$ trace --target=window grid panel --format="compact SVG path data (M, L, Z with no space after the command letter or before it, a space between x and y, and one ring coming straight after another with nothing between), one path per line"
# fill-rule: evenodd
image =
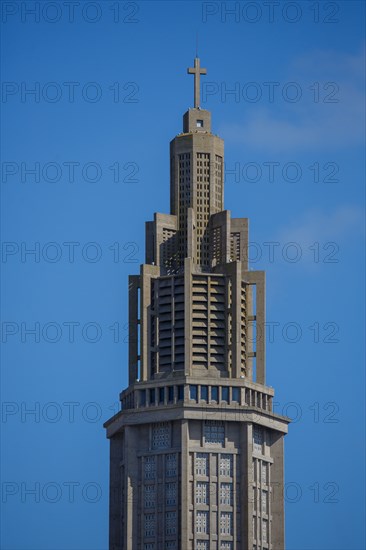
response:
M197 482L196 486L195 499L196 504L208 504L209 502L208 496L209 494L209 484L206 482Z
M177 502L177 484L175 483L167 483L166 486L166 505L169 506L175 506Z
M154 537L155 535L155 514L145 514L144 519L144 533L145 537Z
M213 445L219 445L224 446L225 440L225 434L224 423L220 421L210 421L208 420L204 422L204 439L206 444Z
M166 477L173 477L177 476L177 455L175 454L167 454L165 459Z
M197 453L196 457L195 458L195 471L196 475L204 476L208 476L208 456L210 456L206 453Z
M171 445L171 431L169 423L160 423L153 425L152 431L152 445L153 449L158 449L169 448Z
M145 457L144 466L144 478L147 479L155 479L156 475L156 458L157 457L154 456L150 457Z
M233 456L228 454L222 454L220 455L219 466L219 475L222 476L228 477L232 477L233 471Z
M165 515L165 531L166 535L175 535L177 531L177 512L175 511L167 511Z
M156 489L155 485L145 485L144 490L144 502L145 508L154 508L156 505Z
M220 504L225 505L232 506L233 500L233 484L231 483L221 483L220 488Z
M197 511L196 514L196 523L195 525L197 534L207 534L209 529L209 513L205 511Z
M221 512L220 517L220 534L225 535L231 535L232 533L232 518L233 514L230 512Z
M257 425L253 425L253 448L254 452L262 453L263 446L264 440L264 434L263 429L262 427Z

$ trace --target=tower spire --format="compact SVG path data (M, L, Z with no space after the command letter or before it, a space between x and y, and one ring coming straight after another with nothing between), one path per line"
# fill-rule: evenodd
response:
M194 67L192 68L188 68L187 71L188 74L194 74L194 108L199 108L200 106L200 75L206 75L207 73L207 69L203 68L201 68L200 63L200 59L196 56L194 60Z

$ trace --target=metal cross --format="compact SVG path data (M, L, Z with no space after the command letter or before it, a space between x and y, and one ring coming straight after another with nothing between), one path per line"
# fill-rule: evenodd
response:
M188 74L194 74L194 107L199 109L200 105L200 74L205 75L207 74L207 70L203 68L200 67L200 60L197 56L194 60L194 68L188 68L187 71Z

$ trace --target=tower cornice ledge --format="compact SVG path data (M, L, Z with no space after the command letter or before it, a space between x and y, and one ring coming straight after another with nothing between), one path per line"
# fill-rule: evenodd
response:
M201 405L180 404L178 405L173 405L133 410L121 411L105 423L104 426L107 430L107 437L110 438L122 430L127 426L135 425L152 424L162 422L184 420L214 420L232 422L240 422L255 423L287 435L288 431L287 425L291 422L290 418L255 407L251 407L239 406L234 408L230 407Z

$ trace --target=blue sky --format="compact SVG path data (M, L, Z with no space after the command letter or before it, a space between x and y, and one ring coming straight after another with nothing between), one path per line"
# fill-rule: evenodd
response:
M7 550L106 550L108 542L108 444L101 424L117 410L119 393L127 382L127 276L137 272L144 257L144 223L157 212L169 212L169 142L182 128L182 114L192 105L193 83L185 68L192 66L198 32L199 54L208 74L202 80L202 107L212 110L213 130L225 140L225 206L236 217L250 217L251 267L267 271L267 382L276 389L277 410L294 418L286 444L286 533L288 550L362 550L364 546L364 331L364 106L364 4L360 2L283 2L270 8L266 2L82 2L72 8L62 2L3 2L2 6L2 342L2 549Z

